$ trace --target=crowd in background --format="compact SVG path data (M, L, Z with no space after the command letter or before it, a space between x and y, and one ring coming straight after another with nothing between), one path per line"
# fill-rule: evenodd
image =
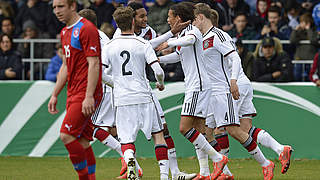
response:
M234 39L242 60L242 65L247 76L253 81L270 82L312 81L320 85L318 56L320 31L320 0L190 0L196 3L200 2L205 3L219 12L219 27L228 33ZM21 58L30 58L30 43L13 43L12 39L50 39L59 38L59 34L64 25L58 21L52 12L52 1L46 0L0 0L1 39L0 64L0 80L15 79L21 79L23 74L26 79L30 78L30 63L22 63ZM99 29L106 33L111 39L116 27L112 15L117 7L125 5L130 2L123 0L77 0L79 10L85 8L93 9L97 15ZM43 70L36 62L34 67L35 79L45 79L55 81L57 73L61 64L61 45L50 43L36 43L34 49L34 58L51 58L50 64L45 67L46 72L42 78L38 72ZM169 30L167 19L168 10L171 5L182 0L141 0L148 12L148 23L159 35ZM183 81L183 75L180 63L168 65L163 65L167 81ZM292 64L292 60L311 60L314 59L314 65ZM242 42L246 40L260 40L258 44L247 44ZM284 44L279 41L288 39L290 43ZM309 40L311 43L300 43L301 40Z

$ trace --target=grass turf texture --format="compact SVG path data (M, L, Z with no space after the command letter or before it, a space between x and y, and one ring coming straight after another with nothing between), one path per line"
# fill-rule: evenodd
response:
M0 157L0 180L74 180L78 178L68 158L60 157L30 158L28 157ZM298 160L292 161L289 171L284 176L280 172L281 165L280 165L279 161L274 160L276 165L274 179L277 180L297 180L320 179L320 160ZM262 170L258 163L251 159L231 159L228 165L235 177L235 179L250 180L259 180L263 179ZM113 158L97 158L97 165L96 174L97 180L112 180L119 175L120 167L120 160ZM146 180L154 180L159 179L159 169L156 160L151 158L145 159L138 158L139 163L143 169L144 174L143 179ZM179 157L178 161L180 170L188 172L198 172L199 169L197 159L193 158L186 158L180 159Z

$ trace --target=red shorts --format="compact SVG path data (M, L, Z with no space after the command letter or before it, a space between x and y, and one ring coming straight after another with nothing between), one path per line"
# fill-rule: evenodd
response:
M60 131L62 133L68 134L73 136L77 138L83 137L88 140L91 141L94 139L92 138L93 132L93 125L91 120L91 116L85 117L82 112L82 102L76 102L72 103L68 103L67 108L67 112L62 124Z

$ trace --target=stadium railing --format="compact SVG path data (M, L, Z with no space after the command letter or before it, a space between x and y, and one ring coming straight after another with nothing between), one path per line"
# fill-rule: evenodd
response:
M22 61L24 65L26 62L30 62L30 81L34 80L34 65L35 63L39 63L39 68L40 70L39 75L41 81L43 78L44 71L45 71L43 67L44 63L49 63L51 59L43 58L34 58L34 48L35 43L58 43L60 39L27 39L29 40L23 39L14 39L13 42L16 43L30 43L30 57L28 58L23 58ZM294 64L302 64L302 73L305 73L305 65L314 63L313 62L313 60L292 60L293 65ZM257 44L261 41L259 40L242 40L243 44ZM290 44L290 40L281 40L280 42L283 44ZM304 40L299 42L302 44L310 44L310 40ZM23 80L25 80L26 79L24 69L23 70Z

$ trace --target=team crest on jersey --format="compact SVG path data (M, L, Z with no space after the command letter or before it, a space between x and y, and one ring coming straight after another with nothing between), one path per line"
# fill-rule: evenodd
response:
M211 37L203 41L203 49L205 50L211 47L213 47L214 36Z
M77 26L74 30L73 35L76 39L79 35L80 31L80 30Z

